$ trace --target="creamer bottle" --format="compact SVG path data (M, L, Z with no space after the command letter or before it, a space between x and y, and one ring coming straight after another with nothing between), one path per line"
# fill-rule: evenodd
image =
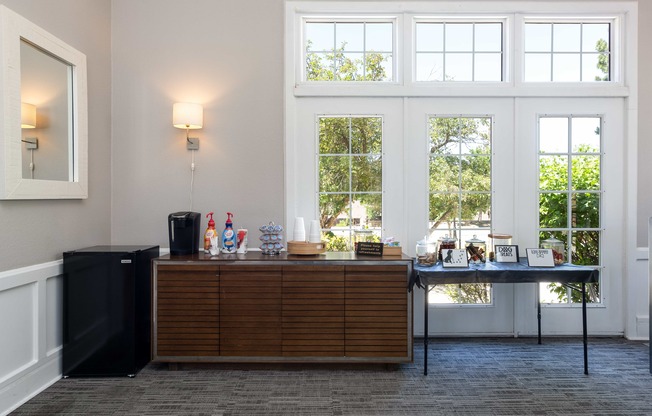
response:
M207 219L210 215L210 218L208 222L208 226L205 232L204 237L204 252L209 253L211 249L211 239L218 236L215 227L215 223L213 219L213 212L210 212L206 215Z
M235 232L233 229L231 218L233 217L233 213L227 212L227 219L225 224L225 228L222 234L222 253L236 253L237 247L237 237Z

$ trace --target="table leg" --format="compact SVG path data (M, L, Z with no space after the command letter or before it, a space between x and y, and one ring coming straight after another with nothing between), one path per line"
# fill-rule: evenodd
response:
M535 282L535 298L537 306L537 313L538 335L538 345L542 344L541 329L541 310L540 295L540 291L539 284Z
M427 375L427 368L428 346L428 302L429 286L426 284L424 288L424 376Z
M586 298L586 284L582 282L582 310L583 338L584 360L584 374L588 376L588 354L587 331L587 321Z

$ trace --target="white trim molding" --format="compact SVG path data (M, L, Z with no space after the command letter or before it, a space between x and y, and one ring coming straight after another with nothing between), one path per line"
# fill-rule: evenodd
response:
M60 260L12 270L0 272L0 330L2 334L0 343L0 415L5 416L61 378L62 319L63 264Z

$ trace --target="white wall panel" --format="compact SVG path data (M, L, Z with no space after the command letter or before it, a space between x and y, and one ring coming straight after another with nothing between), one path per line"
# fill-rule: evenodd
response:
M51 278L47 279L46 284L45 324L46 340L46 354L49 356L61 349L62 341L62 319L63 315L62 311L63 293L63 277L59 275Z
M62 294L63 282L61 260L23 268L0 272L0 415L6 414L56 381L61 378L62 309Z
M36 332L36 321L35 312L37 305L37 282L31 283L4 290L0 292L0 340L0 380L0 384L18 371L36 360L35 354L37 341Z

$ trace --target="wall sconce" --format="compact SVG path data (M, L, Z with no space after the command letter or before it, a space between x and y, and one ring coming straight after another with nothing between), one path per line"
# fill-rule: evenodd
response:
M36 108L34 105L22 102L21 103L21 128L25 129L26 128L36 128Z
M190 196L190 211L192 211L193 199L193 189L194 181L195 161L194 156L195 150L199 150L199 138L189 138L189 129L199 129L203 127L203 108L201 104L187 103L175 103L173 106L173 126L177 128L185 128L186 130L187 149L191 151L192 158L191 161L191 173Z
M189 129L200 129L203 125L203 108L201 104L187 103L175 103L173 106L173 123L174 127L186 129L187 149L190 150L198 150L199 146L199 138L189 138Z

